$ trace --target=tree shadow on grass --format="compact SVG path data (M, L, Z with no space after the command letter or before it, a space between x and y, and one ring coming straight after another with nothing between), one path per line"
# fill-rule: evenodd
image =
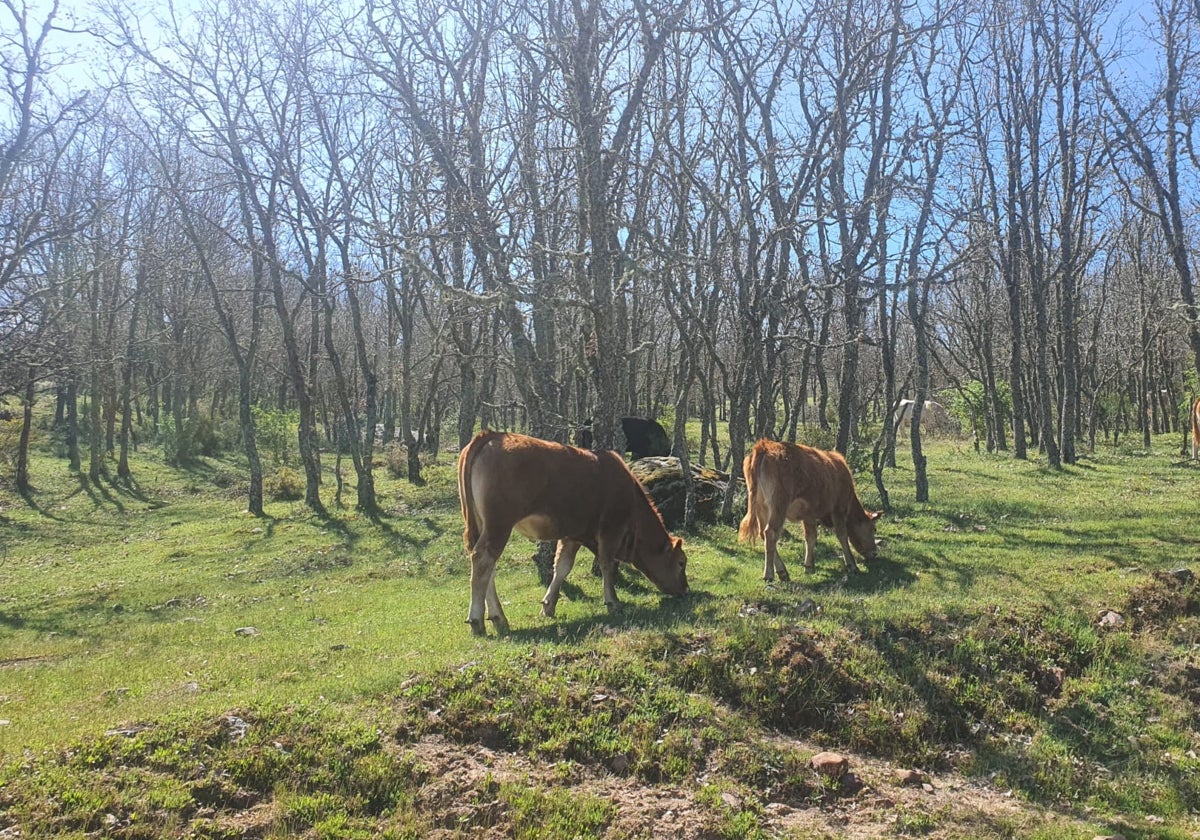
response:
M150 496L134 478L124 478L103 474L99 481L92 481L86 472L78 471L74 475L76 486L64 499L70 499L82 494L87 495L95 508L110 508L119 513L126 513L125 499L132 499L144 504L150 509L158 509L167 505L164 500ZM66 521L63 517L53 514L47 499L38 499L42 494L35 488L30 488L18 494L28 507L43 517L58 522Z
M387 517L382 514L372 520L386 537L389 548L396 551L423 549L442 538L448 531L449 526L437 517L429 515L394 517ZM416 535L397 526L402 524L407 526L418 525L427 532L423 535Z
M98 481L92 481L87 475L80 473L79 478L81 490L87 494L96 508L111 507L119 513L125 513L126 509L120 498L112 490L111 480L106 476Z
M44 518L56 522L65 522L65 519L52 513L49 505L39 502L38 497L38 491L34 488L29 488L19 494L28 507ZM78 491L70 495L75 495Z
M85 600L62 603L52 610L42 610L37 617L27 617L14 612L0 611L0 628L7 628L13 631L21 630L72 638L81 638L91 634L94 623L128 613L119 602L114 603L105 594L96 594Z

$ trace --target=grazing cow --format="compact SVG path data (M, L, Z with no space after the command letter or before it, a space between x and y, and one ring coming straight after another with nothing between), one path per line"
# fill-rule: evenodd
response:
M1191 428L1191 435L1192 439L1191 450L1192 459L1197 460L1200 453L1200 396L1193 401L1190 412Z
M947 410L939 402L928 400L923 403L922 418L922 430L934 434L953 432L954 424ZM908 429L911 423L913 411L914 401L910 399L902 399L899 404L894 415L894 427L898 434L901 429Z
M671 455L671 441L663 427L655 420L633 417L624 417L620 420L626 443L626 451L630 452L634 460L646 457ZM591 448L593 441L591 417L577 430L575 438L576 445L585 448Z
M474 634L484 635L484 604L499 633L509 628L495 588L495 564L514 530L534 540L559 540L553 578L542 603L543 616L553 617L561 588L574 563L576 553L582 545L594 552L601 570L605 603L612 610L619 604L613 584L618 560L630 562L664 593L678 596L687 592L686 559L682 540L671 536L640 483L615 451L597 453L518 434L483 430L462 450L459 459L459 493L465 526L464 541L471 558L471 599L468 621Z
M744 461L743 470L748 492L747 512L739 527L739 540L754 542L761 536L765 543L764 581L773 581L776 570L782 582L791 579L778 553L777 544L786 520L803 522L805 534L805 570L812 572L818 523L833 529L841 545L847 571L858 572L851 545L868 561L876 557L875 520L882 514L865 510L859 500L853 479L845 459L837 452L762 439L758 441Z

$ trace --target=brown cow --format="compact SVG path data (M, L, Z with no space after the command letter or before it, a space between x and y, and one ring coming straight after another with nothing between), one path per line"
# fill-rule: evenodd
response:
M788 581L790 577L778 553L777 544L786 520L803 522L805 533L805 570L811 572L814 567L814 554L818 522L834 530L842 547L846 571L857 572L858 568L850 548L851 544L867 561L876 557L875 520L882 514L865 510L859 500L848 465L839 453L800 445L763 440L758 441L744 461L743 469L748 491L747 512L739 527L739 540L754 542L761 536L765 543L764 581L772 581L777 570L781 581Z
M468 622L476 635L484 635L484 605L498 632L508 631L508 623L495 590L495 564L514 530L534 540L559 540L553 579L542 602L543 615L553 618L561 588L581 545L594 552L602 573L605 604L612 610L619 604L613 583L618 560L630 562L664 593L675 595L687 593L686 560L682 539L671 537L644 489L615 452L594 452L513 433L482 431L464 448L459 458L459 492L465 526L464 541L471 558L471 598Z
M1200 449L1200 396L1193 401L1190 412L1192 441L1191 450L1192 459L1197 460Z

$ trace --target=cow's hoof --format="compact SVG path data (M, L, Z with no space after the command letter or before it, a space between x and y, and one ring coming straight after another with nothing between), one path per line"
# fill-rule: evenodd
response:
M486 629L483 621L476 619L468 619L467 622L470 626L473 635L481 637L486 636Z
M615 614L619 612L620 608L619 603L615 602L606 602L605 606L609 614Z
M556 609L556 605L543 601L541 610L543 617L554 619L555 617Z
M790 574L784 570L780 570L778 575L780 582L786 583L790 581Z
M505 616L493 616L488 619L492 622L497 634L507 634L509 631L509 624Z

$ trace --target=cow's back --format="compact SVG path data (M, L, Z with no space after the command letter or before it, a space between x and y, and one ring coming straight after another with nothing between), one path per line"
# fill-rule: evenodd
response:
M481 528L507 530L514 527L537 539L576 538L590 542L604 520L619 519L628 504L628 492L622 473L629 474L618 455L610 452L596 453L530 437L498 432L482 432L469 444L460 460L460 487L464 516Z
M855 507L860 507L849 469L843 457L838 452L829 452L802 445L759 440L752 451L751 460L754 465L756 490L771 509L780 504L787 505L787 518L826 521L836 512L848 513Z

